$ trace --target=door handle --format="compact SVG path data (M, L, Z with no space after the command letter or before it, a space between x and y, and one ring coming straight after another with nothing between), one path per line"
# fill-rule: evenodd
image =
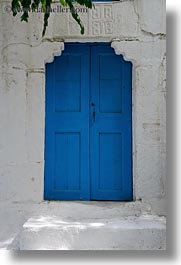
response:
M96 112L95 103L92 102L91 104L92 110L92 119L93 123L95 123L96 117Z
M95 122L96 118L96 112L94 108L93 115L93 122Z

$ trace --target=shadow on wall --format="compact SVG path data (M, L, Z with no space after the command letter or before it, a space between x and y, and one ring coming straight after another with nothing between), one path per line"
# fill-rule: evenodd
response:
M176 259L178 254L178 247L176 246L177 238L176 239L177 231L177 221L176 210L177 206L176 204L177 200L175 199L176 195L176 173L175 171L176 167L175 163L176 145L176 110L175 105L177 96L176 85L177 76L176 72L177 50L178 52L177 40L178 14L172 12L168 12L167 17L167 59L169 63L167 70L167 86L168 90L167 97L167 150L169 150L169 157L167 154L167 165L168 179L167 184L169 188L168 195L168 206L167 245L167 251L125 251L94 251L94 254L88 251L73 251L69 252L65 251L58 252L58 251L45 252L41 251L17 251L11 252L11 259L18 262L35 261L56 261L83 261L92 260L107 261L130 260L135 261L135 259L146 261L151 260L159 260L172 261ZM172 179L168 177L172 175Z

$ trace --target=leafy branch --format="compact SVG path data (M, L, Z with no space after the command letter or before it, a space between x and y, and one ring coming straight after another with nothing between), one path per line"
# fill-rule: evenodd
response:
M21 21L29 22L28 21L29 17L29 13L32 11L33 12L37 10L40 8L43 10L44 14L44 23L43 27L42 36L44 36L48 25L48 20L50 16L52 4L53 0L12 0L12 7L13 17L14 15L15 17L20 9L23 13L21 16ZM60 4L65 7L69 7L71 15L72 15L73 19L77 22L80 27L80 30L81 34L84 34L84 26L77 12L74 4L77 3L90 9L93 7L92 1L90 0L59 0Z

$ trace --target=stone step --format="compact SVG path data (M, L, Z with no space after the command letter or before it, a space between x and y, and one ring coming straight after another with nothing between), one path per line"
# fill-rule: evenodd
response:
M149 216L131 217L123 217L119 219L115 219L111 218L107 219L77 220L67 220L63 219L59 216L36 216L32 217L25 222L22 230L19 234L14 243L15 244L14 248L21 250L160 250L164 250L166 247L166 228L165 219L166 218L148 215Z

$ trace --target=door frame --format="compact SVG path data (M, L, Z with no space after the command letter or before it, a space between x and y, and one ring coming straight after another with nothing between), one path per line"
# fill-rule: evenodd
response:
M122 55L124 60L132 63L132 84L131 103L131 111L132 109L131 116L131 154L132 152L131 160L131 164L132 180L131 178L132 186L132 200L130 201L134 201L135 200L135 196L134 191L135 191L134 186L135 181L134 180L134 156L134 130L133 132L134 125L133 127L134 116L133 116L135 112L133 110L133 105L134 107L133 100L133 78L133 71L134 65L132 61L130 60L125 59L125 56L122 54L120 54L120 56ZM72 44L77 46L81 44L82 45L87 45L94 46L96 43L96 46L110 46L114 51L116 55L116 53L110 42L99 42L95 41L87 42L80 42L76 40L77 41L66 41L65 44L66 46L66 42L68 44ZM47 201L45 198L45 162L44 163L44 175L43 196L43 200ZM44 159L45 157L45 129L44 131ZM45 93L46 91L46 83L45 85ZM50 62L51 63L53 63L54 60ZM45 73L46 75L46 70ZM45 103L46 105L46 100ZM45 123L45 125L44 128L46 125ZM45 121L46 123L46 120ZM44 160L45 161L45 158Z

